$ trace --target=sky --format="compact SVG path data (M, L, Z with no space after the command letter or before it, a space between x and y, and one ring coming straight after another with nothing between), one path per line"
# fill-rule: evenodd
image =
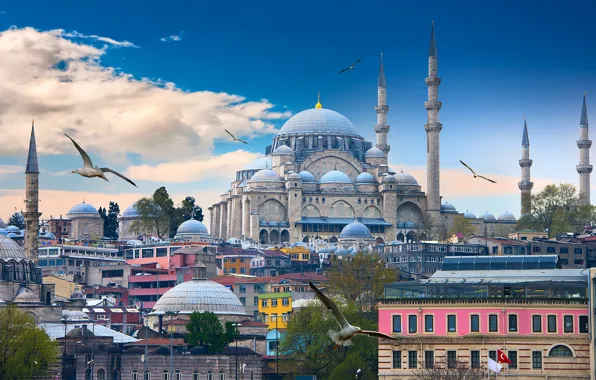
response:
M0 217L6 221L14 210L23 208L26 154L32 118L35 122L40 169L40 209L43 218L65 215L72 206L84 200L98 208L116 200L122 209L164 185L177 202L191 194L205 210L227 190L236 170L262 155L277 131L292 114L314 107L319 90L323 106L347 116L366 139L373 142L379 53L383 52L387 83L390 166L413 175L426 190L426 142L425 133L427 88L425 82L431 22L435 22L439 67L441 112L441 194L461 212L502 214L506 210L520 215L519 188L522 126L526 116L530 137L534 193L550 183L577 183L579 123L583 91L587 92L588 113L596 111L595 29L593 24L596 2L590 1L446 1L405 2L357 1L245 2L146 1L92 2L54 1L4 2L0 8ZM75 138L98 166L106 166L126 174L138 184L138 189L108 173L110 180L86 179L70 172L83 164L64 132ZM499 182L495 185L472 178L459 163L459 159ZM230 141L223 128L250 142L242 146ZM362 57L356 69L339 75L338 71Z

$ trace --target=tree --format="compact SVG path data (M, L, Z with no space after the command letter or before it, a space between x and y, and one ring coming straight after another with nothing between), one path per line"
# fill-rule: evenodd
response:
M99 207L98 212L100 216L103 220L104 221L102 234L104 235L102 236L108 236L106 235L107 217L107 212L105 208Z
M189 220L193 218L201 222L203 221L204 217L201 206L195 205L195 197L187 196L181 203L179 208L181 212L184 221Z
M385 285L397 281L397 276L396 271L386 267L385 263L376 252L369 254L365 254L362 252L357 252L355 256L350 259L334 260L330 268L326 273L329 279L329 289L330 293L340 295L346 302L355 304L371 320L376 321L378 316L376 305L378 299L383 297Z
M214 313L206 311L207 312L193 312L190 317L190 320L186 327L188 334L186 338L189 345L194 346L205 346L210 354L216 354L221 352L234 338L239 332L232 322L227 321L223 327L222 324Z
M49 370L57 360L59 353L59 348L55 341L51 340L44 330L36 326L34 318L28 313L21 311L13 304L0 309L0 379L27 380L33 377L40 378L48 378L52 375Z
M110 238L114 239L118 239L119 234L118 233L118 228L119 224L118 219L120 213L120 209L118 204L114 202L109 202L109 209L106 216L104 220L104 236ZM105 207L104 212L105 214Z
M476 228L471 224L470 220L462 215L457 215L453 220L453 224L451 229L448 235L461 234L464 239L468 237L476 232Z
M21 230L25 229L25 219L21 212L19 212L15 211L11 216L8 221L7 223L10 227L10 225L18 227L20 231Z
M416 378L422 380L480 380L484 378L487 371L479 368L475 369L469 368L466 363L458 361L455 364L454 368L450 368L445 362L435 362L433 368L427 368L416 371Z
M140 199L136 204L136 209L141 219L131 222L130 230L138 234L142 231L153 231L160 239L167 235L171 229L171 224L175 211L173 202L164 186L156 190L152 196Z

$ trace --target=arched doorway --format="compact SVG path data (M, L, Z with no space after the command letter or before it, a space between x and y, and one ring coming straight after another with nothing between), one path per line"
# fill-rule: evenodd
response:
M271 230L269 236L269 240L270 242L275 244L280 242L280 234L278 230Z
M416 242L418 241L418 237L417 233L413 231L409 231L406 236L407 242Z
M288 231L286 230L282 230L281 235L281 241L282 243L286 243L289 242L290 238L290 235Z
M404 242L404 240L405 238L403 233L401 232L397 234L396 240L399 241Z
M260 244L265 244L269 242L269 235L267 231L263 229L262 231L261 229L259 236Z
M383 238L381 237L377 237L375 240L376 243L379 244L383 244L385 243Z

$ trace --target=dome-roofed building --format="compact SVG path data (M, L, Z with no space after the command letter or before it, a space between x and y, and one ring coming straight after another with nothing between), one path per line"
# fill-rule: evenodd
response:
M366 151L365 156L367 158L385 158L385 155L383 151L375 147L372 148Z
M262 169L257 172L250 178L249 183L254 182L252 183L271 182L283 182L283 178L278 174L274 171L270 169Z
M495 222L497 221L494 215L492 214L487 211L482 215L481 214L480 219L483 219L485 223L486 222Z
M516 217L511 213L507 211L506 211L500 215L497 219L498 221L503 222L512 223L516 223L517 221Z
M303 171L299 172L300 179L305 183L315 183L317 182L316 179L313 174L307 171Z
M362 249L372 243L374 239L368 227L362 223L358 221L354 221L343 228L340 234L339 239L340 244L345 247L353 246Z
M273 153L273 155L292 156L294 156L294 152L289 146L285 145L280 145Z
M213 240L211 236L208 231L207 227L201 222L193 218L182 223L177 229L176 238L196 242L210 242Z
M467 209L466 212L463 214L464 218L471 219L476 219L475 213L474 215L473 213L468 211Z
M139 222L140 222L142 218L137 209L138 200L131 204L124 210L119 218L119 240L123 241L136 239L140 236L145 236L149 237L153 236L157 236L155 229L152 229L139 225L139 223L135 227L135 222Z
M31 289L24 287L20 289L19 290L16 297L14 298L14 302L18 304L37 304L41 303L39 296L32 291Z
M11 233L20 234L20 231L18 227L13 225L10 225L6 227L6 231L7 233Z
M72 207L66 215L67 218L71 220L71 233L70 238L74 240L97 240L103 236L103 230L104 220L100 216L96 208L90 204L87 203L83 202Z
M449 213L456 214L457 212L456 208L453 205L446 202L441 205L441 213Z
M378 184L374 176L371 174L367 172L363 172L356 177L355 182L357 184Z

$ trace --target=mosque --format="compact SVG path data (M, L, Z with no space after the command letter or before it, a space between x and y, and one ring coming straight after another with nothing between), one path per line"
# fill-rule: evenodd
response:
M343 228L356 221L366 226L376 242L433 240L445 237L458 214L469 219L479 235L491 236L496 235L504 236L515 228L517 218L507 211L497 218L488 212L478 217L469 212L461 213L451 204L440 202L439 136L442 126L438 119L442 103L437 99L440 82L433 24L429 53L429 73L426 79L429 97L425 105L429 119L425 127L427 135L427 176L428 190L424 192L416 179L407 173L394 171L388 165L388 134L391 128L387 123L386 83L382 55L377 87L378 103L376 107L377 121L374 127L377 144L365 140L349 119L337 112L323 107L320 100L315 107L296 114L284 124L265 152L266 156L238 171L228 191L221 196L221 201L209 207L211 218L210 232L214 238L224 239L237 238L268 244L305 241L321 238L335 244L342 237L349 242L351 230L358 236L367 236L358 225L352 225L347 231ZM526 176L529 182L529 167Z

